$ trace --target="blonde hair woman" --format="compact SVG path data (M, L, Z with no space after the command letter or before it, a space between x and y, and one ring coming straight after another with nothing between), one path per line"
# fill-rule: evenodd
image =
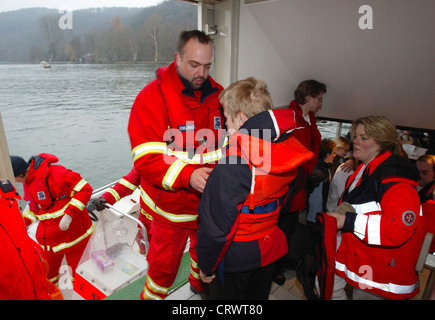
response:
M361 162L355 172L349 178L340 203L347 202L351 204L355 212L348 212L344 214L328 213L337 218L337 228L341 230L342 237L336 258L336 274L357 289L389 299L409 299L419 292L418 277L415 272L415 267L422 241L422 219L419 199L416 189L418 174L415 167L399 156L400 147L397 130L394 124L385 117L369 116L358 119L352 124L351 133L354 149L353 156ZM337 296L345 287L336 284L333 296Z

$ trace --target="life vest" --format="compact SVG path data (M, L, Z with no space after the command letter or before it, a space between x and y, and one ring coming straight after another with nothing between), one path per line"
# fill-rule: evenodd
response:
M46 210L52 206L54 202L59 199L54 198L54 196L48 187L47 178L50 171L50 164L58 162L58 158L54 155L46 154L43 153L38 156L32 157L30 163L29 175L33 176L35 192L30 192L30 197L29 206L30 210L36 213L39 209ZM27 192L27 187L25 184L24 188Z
M282 205L288 192L289 186L297 173L297 167L302 163L313 157L313 153L309 151L298 142L294 137L290 137L279 143L273 143L251 136L236 132L231 137L228 155L236 155L242 158L251 167L252 177L251 191L241 207L240 211L238 228L233 241L249 241L261 238L268 235L275 228L278 220L278 216Z
M92 193L92 188L79 174L59 165L53 163L58 161L58 158L54 155L44 153L37 156L32 157L30 162L29 171L26 182L23 186L25 191L24 198L29 204L29 209L33 211L34 215L39 221L38 227L36 233L36 238L41 247L45 251L52 251L56 253L61 251L65 252L72 249L83 240L88 239L94 228L86 209L86 204L89 200ZM66 213L73 219L67 232L60 230L59 225L62 218ZM44 192L46 200L37 196L38 192Z

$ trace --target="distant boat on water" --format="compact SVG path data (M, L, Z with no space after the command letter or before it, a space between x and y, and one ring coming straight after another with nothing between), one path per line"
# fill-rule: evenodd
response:
M44 61L41 61L41 64L44 69L52 68L51 67L51 66L48 62Z

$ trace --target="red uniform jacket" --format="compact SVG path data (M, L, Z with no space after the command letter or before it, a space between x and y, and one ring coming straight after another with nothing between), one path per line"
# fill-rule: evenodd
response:
M108 203L112 205L121 199L128 195L132 194L140 185L141 177L140 173L137 169L133 167L133 169L125 176L112 187L107 190L102 196Z
M200 91L193 91L178 75L175 62L170 65L157 70L157 78L151 82L138 94L132 108L130 116L128 130L131 142L134 165L144 178L141 185L143 191L141 195L145 202L145 210L155 218L169 223L188 228L197 228L197 207L200 194L189 187L190 176L193 170L209 163L213 163L219 159L221 152L219 147L216 151L223 123L221 112L221 108L218 97L222 87L209 77Z
M336 271L338 275L344 278L354 286L390 299L407 299L419 292L418 278L415 267L423 241L423 220L419 198L416 190L418 175L416 168L398 156L393 156L388 152L384 152L371 161L365 169L360 165L352 176L350 176L341 200L350 203L355 209L356 213L347 212L345 224L342 230L341 243L337 251L336 262ZM364 170L363 174L355 189L349 192L349 187L360 170Z
M292 137L276 143L270 142L278 139L276 129L283 128L278 115L287 111L285 120L292 125L288 110L281 109L273 112L263 112L249 119L239 131L231 136L227 156L220 161L209 177L198 209L200 221L197 233L198 239L197 247L198 263L201 270L207 274L215 272L217 267L225 272L241 272L253 270L269 264L275 261L287 252L287 244L285 234L276 226L279 212L292 180L296 174L298 165L312 158L313 154ZM267 139L260 130L260 137L252 136L246 132L254 128L272 130L273 134Z
M36 243L29 238L21 215L17 201L20 197L8 180L0 180L0 241L1 245L0 262L0 300L51 300L50 285L46 277L43 262Z
M296 126L293 135L301 144L314 153L314 157L301 165L301 169L294 183L295 188L293 192L291 203L290 211L297 211L305 208L307 199L306 191L307 187L307 177L309 176L316 165L320 148L321 135L317 127L315 117L312 112L308 113L310 120L310 124L304 119L301 108L296 101L292 101L289 106L290 110L294 111L294 119Z
M29 202L29 208L39 221L38 228L36 234L36 239L43 249L47 251L60 252L64 252L70 249L75 245L91 235L94 229L93 225L86 209L86 205L90 198L92 193L92 188L79 174L68 169L60 165L53 165L59 160L56 156L44 153L37 156L32 157L29 168L29 173L24 188L25 193L24 198ZM64 214L67 214L73 218L68 230L63 231L59 229L59 224Z

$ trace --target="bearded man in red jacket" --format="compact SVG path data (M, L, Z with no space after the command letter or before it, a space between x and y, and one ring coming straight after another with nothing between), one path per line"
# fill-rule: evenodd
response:
M132 107L128 128L132 149L134 165L144 178L141 183L141 197L145 203L144 211L153 217L151 228L151 240L148 256L149 268L144 288L141 299L164 299L175 279L188 238L190 238L191 273L188 279L194 292L200 292L204 290L199 274L196 258L196 232L198 224L197 206L206 181L215 161L220 158L219 138L222 134L222 118L219 94L223 88L210 77L209 73L213 59L213 47L211 39L203 32L195 30L181 32L175 59L170 65L157 69L157 78L144 87L137 97Z

